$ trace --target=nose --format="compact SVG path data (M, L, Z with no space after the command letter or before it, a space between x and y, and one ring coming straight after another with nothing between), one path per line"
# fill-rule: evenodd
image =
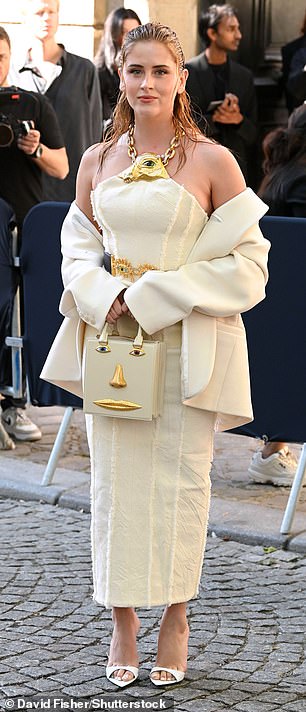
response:
M142 79L141 86L143 88L152 88L153 84L153 77L151 72L149 71L145 71Z
M242 37L242 35L239 29L237 29L236 32L236 38L240 40Z

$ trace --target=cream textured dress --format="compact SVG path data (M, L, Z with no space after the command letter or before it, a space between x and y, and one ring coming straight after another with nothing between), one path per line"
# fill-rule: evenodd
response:
M94 587L94 600L106 606L152 606L177 603L194 598L198 592L205 546L210 495L210 473L215 414L182 405L180 360L181 326L180 322L157 334L167 342L167 361L164 414L151 422L116 419L98 415L86 416L92 467L92 544ZM139 180L128 184L117 175L100 183L91 194L94 216L102 229L104 249L132 268L131 280L146 269L175 270L185 263L187 257L208 219L207 215L193 196L172 179ZM119 334L135 334L135 324L126 316L117 321ZM86 335L92 336L92 327L87 326ZM125 279L124 286L131 283Z

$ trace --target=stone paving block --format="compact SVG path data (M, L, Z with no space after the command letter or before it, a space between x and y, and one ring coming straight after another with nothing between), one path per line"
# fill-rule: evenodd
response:
M231 682L239 680L239 681L244 679L248 677L248 673L246 672L234 670L229 670L223 669L221 670L215 671L215 673L209 675L208 678L215 674L216 678L216 679L227 680L231 681Z
M94 680L102 676L105 672L104 667L96 665L97 666L84 666L80 668L66 674L65 673L59 674L53 674L52 679L57 682L65 684L82 684L88 681Z
M110 692L110 689L106 690L106 683L103 681L96 680L81 684L63 686L61 692L66 695L74 697L85 697L89 696L92 697L98 695L102 693ZM112 692L114 692L114 689L112 685Z
M21 697L32 697L35 693L35 689L25 685L20 687L16 686L5 686L1 687L1 691L0 693L1 697L0 699L0 703L6 698L16 697L20 696ZM1 695L5 695L4 699Z
M258 701L266 702L272 704L272 703L280 705L282 709L287 709L287 704L290 702L297 701L298 695L294 693L288 693L275 690L269 692L265 692L257 696Z
M8 684L9 685L23 683L24 679L24 676L20 674L16 673L10 671L9 673L4 673L0 674L0 686L1 688Z
M220 706L220 703L201 699L197 699L195 704L194 700L184 703L180 708L180 712L195 712L228 712L228 707Z
M237 703L246 700L250 698L249 692L244 692L240 690L235 689L231 686L226 692L214 694L213 699L214 702L218 702L220 705L224 705L230 708L235 707Z
M46 679L40 678L35 680L31 681L31 685L35 691L35 693L39 692L44 693L49 695L55 688L56 687L56 683L51 679ZM58 691L58 686L57 688L57 693Z
M40 666L27 666L21 669L20 668L20 673L26 676L32 677L36 679L47 675L52 674L55 672L54 668L50 666L38 665Z
M232 687L232 689L248 692L255 698L255 695L258 699L259 694L264 691L268 691L272 689L273 685L264 684L251 682L249 678L247 681L243 682L235 683Z
M268 703L258 703L253 700L249 700L251 701L246 701L235 705L235 712L280 712L279 706L272 705Z

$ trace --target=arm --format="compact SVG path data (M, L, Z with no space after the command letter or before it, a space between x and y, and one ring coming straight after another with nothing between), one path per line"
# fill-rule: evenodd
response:
M18 137L18 148L21 150L39 165L40 169L47 174L60 179L64 179L68 173L69 167L68 160L65 147L52 149L40 142L40 132L35 129L31 129L26 136ZM33 154L40 145L42 151L42 155L36 158L31 155Z
M88 149L83 156L77 176L76 203L73 203L63 224L61 236L63 257L62 268L62 275L65 289L60 304L60 310L64 315L73 317L78 314L80 318L100 331L111 309L113 304L122 292L122 282L108 273L103 266L103 248L101 235L94 220L90 197L93 177L97 171L100 145ZM125 304L123 312L128 310Z

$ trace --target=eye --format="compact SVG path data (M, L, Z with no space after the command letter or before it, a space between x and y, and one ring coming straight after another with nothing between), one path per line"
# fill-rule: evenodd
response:
M167 70L163 69L157 69L156 72L156 74L160 76L165 75L168 73Z
M129 70L128 68L128 73L132 74L133 75L139 75L141 72L141 70L136 68L130 68Z

